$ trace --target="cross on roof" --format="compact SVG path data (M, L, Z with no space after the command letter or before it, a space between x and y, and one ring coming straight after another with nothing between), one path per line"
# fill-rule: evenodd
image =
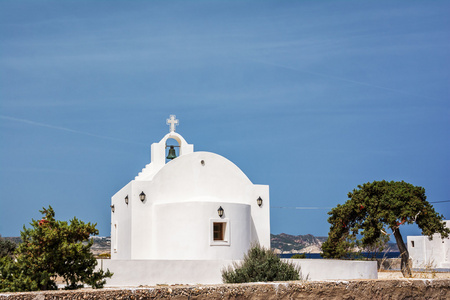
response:
M179 125L179 120L175 118L177 117L174 115L170 115L170 118L166 120L166 124L169 125L170 125L170 132L175 132L175 126L178 125Z

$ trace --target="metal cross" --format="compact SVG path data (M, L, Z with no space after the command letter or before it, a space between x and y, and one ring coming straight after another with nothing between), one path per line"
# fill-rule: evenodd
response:
M177 120L175 115L170 115L170 118L166 120L166 124L169 125L170 125L170 132L175 132L175 126L178 125L179 125L179 120Z

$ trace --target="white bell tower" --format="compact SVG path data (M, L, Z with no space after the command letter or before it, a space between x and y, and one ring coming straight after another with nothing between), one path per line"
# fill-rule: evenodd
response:
M188 144L184 138L179 134L175 132L176 127L174 126L179 125L179 120L177 120L175 115L170 115L170 118L166 120L166 124L170 126L170 132L163 137L158 143L153 143L151 146L151 163L145 166L141 172L134 179L140 181L152 180L153 176L166 164L166 157L167 139L173 139L177 141L179 146L179 156L189 154L194 152L194 147L192 144Z

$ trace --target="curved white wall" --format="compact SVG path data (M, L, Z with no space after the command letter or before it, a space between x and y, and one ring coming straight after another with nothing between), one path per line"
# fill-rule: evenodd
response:
M180 205L179 203L161 204L155 205L153 210L155 244L152 247L155 251L152 256L161 259L189 260L196 259L208 260L221 259L241 259L249 248L251 236L251 213L250 206L245 204L230 203L220 204L224 210L224 216L220 218L217 211L220 205L214 202L187 202ZM213 231L212 222L221 222L226 223L226 236L224 242L217 242L213 241Z

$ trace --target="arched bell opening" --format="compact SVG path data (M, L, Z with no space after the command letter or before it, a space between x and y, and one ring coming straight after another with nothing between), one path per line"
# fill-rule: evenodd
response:
M167 139L165 144L166 152L166 163L174 159L180 155L180 146L178 141L173 138L168 138L170 139Z

